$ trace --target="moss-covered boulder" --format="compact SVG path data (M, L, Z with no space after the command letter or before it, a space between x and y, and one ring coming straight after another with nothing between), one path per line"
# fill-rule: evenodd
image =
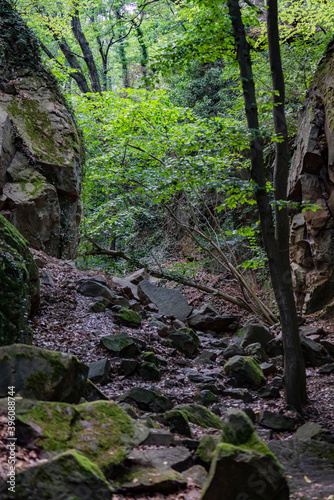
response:
M261 441L255 433L253 424L246 414L239 410L231 410L226 413L223 433L221 438L222 442L218 443L214 453L208 477L202 491L201 500L216 500L221 497L221 492L224 492L224 500L234 500L238 498L250 498L256 500L289 500L289 490L283 468L269 449L266 444Z
M56 257L75 258L77 253L78 239L78 226L80 219L80 194L82 151L80 134L71 112L62 95L53 76L42 65L38 42L31 30L27 27L9 1L1 0L0 5L0 198L0 208L9 220L24 236L32 246Z
M250 387L257 388L261 387L266 384L266 379L261 368L254 358L249 356L241 356L237 355L232 357L224 366L225 371L227 375L234 378L239 386L244 387Z
M8 393L8 386L14 386L16 395L32 399L48 401L59 401L73 403L78 403L85 389L88 372L88 367L79 361L76 357L63 353L56 352L22 344L13 344L15 345L5 346L0 348L0 397L6 397Z
M125 307L121 307L119 311L116 313L115 317L118 322L122 324L134 327L139 327L141 324L142 319L139 313Z
M39 278L38 269L30 252L26 241L14 227L0 214L0 329L0 345L6 345L16 343L31 343L32 333L28 323L28 318L31 312L37 308L39 303Z
M70 450L57 456L49 462L44 462L16 474L14 491L9 489L10 485L6 482L0 483L0 497L4 500L16 498L21 499L57 500L64 499L77 499L83 500L88 498L92 500L111 499L114 491L97 465L79 453L75 450Z
M186 422L190 422L196 425L200 426L204 428L210 428L223 429L223 423L221 419L213 413L203 406L196 404L182 404L176 406L171 412L167 412L164 416L164 421L170 425L175 418L177 413L181 415Z
M113 466L120 464L132 448L145 441L149 434L148 428L132 419L128 414L115 403L111 401L98 401L90 403L84 403L76 406L65 403L49 402L37 402L21 410L20 405L25 403L18 403L17 418L17 434L18 442L26 445L32 443L52 454L74 448L101 468L108 475L111 471Z
M203 434L200 438L198 447L197 447L195 455L196 459L206 466L210 465L215 451L217 446L220 441L220 436L207 434Z

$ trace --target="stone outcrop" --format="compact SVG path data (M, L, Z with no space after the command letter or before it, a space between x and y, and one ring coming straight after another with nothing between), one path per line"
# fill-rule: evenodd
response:
M334 267L334 78L333 74L334 58L334 44L331 43L324 58L319 66L312 84L309 90L301 112L296 140L296 149L293 156L289 179L288 192L289 199L296 202L308 202L320 207L314 211L309 209L302 213L302 207L296 210L292 218L291 233L291 252L293 273L298 304L301 309L305 302L307 311L311 313L324 307L334 296L334 282L332 278Z
M32 339L32 331L28 323L29 315L35 311L38 307L40 298L39 279L39 273L32 254L29 250L27 243L17 230L0 214L0 346L15 343L21 343L30 344Z
M77 253L78 237L78 226L80 218L80 187L82 154L80 136L72 115L53 78L42 66L37 42L33 34L15 12L7 1L1 0L0 5L0 211L23 235L31 246L55 257L75 258Z

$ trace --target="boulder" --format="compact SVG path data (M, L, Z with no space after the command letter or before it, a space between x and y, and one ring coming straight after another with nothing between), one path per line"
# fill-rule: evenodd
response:
M139 363L137 360L133 359L122 359L121 368L122 371L125 376L129 376L133 374L137 369L139 365Z
M109 399L94 383L89 380L87 380L86 386L82 396L85 401L90 402L103 400L104 401L109 401Z
M239 410L229 410L226 415L223 434L214 454L207 480L204 485L201 496L201 500L216 500L221 497L221 492L224 492L224 500L232 500L244 498L249 498L259 500L289 500L289 490L283 468L269 449L254 433L254 427L247 415Z
M189 306L184 296L178 290L165 288L154 285L146 280L142 280L138 286L138 293L141 301L146 304L153 303L158 307L160 313L167 316L171 316L182 321L186 319L190 314L192 310L192 306Z
M135 340L126 333L124 332L118 334L105 336L100 339L101 344L109 351L116 356L124 358L131 358L137 356L139 353L139 349Z
M14 499L12 491L15 491L15 498L26 499L55 500L72 498L98 500L112 498L112 494L114 490L108 482L98 466L86 457L74 450L70 450L58 455L50 461L40 463L21 472L17 473L14 481L15 489L10 491L9 486L6 482L0 483L0 497L4 500Z
M88 367L82 363L74 356L68 354L51 351L32 346L20 344L0 347L0 397L4 397L8 395L8 386L15 386L16 396L47 401L60 401L72 403L78 403L85 389L88 372Z
M324 442L311 439L305 441L298 439L290 439L286 440L277 440L268 442L268 446L278 459L280 463L284 466L291 491L291 497L308 499L315 498L318 500L330 499L333 494L334 460L334 445Z
M261 426L269 428L278 431L290 431L294 429L296 423L294 419L290 417L287 417L283 415L264 410L259 413L259 423Z
M252 357L246 356L234 356L224 365L224 369L228 376L233 377L236 381L241 387L245 386L249 386L254 388L258 388L266 384L266 380L262 371L258 363Z
M275 338L270 329L266 327L261 324L251 324L244 327L237 332L238 339L241 339L241 344L243 348L251 344L260 343L263 349L266 350L266 346L268 342Z
M207 407L217 402L218 401L218 397L211 391L207 389L206 389L198 391L195 395L195 399L198 404Z
M186 328L181 329L171 333L168 337L172 344L175 348L187 357L192 357L197 352L199 345L199 339L197 335L193 330Z
M126 280L135 285L138 285L140 281L147 280L149 280L149 275L146 269L145 268L141 268L130 275L126 276Z
M183 477L188 481L186 482L190 482L202 488L207 478L207 472L203 466L199 465L194 465L194 466L190 468L182 473Z
M149 432L148 428L133 419L113 401L97 401L74 406L66 403L40 402L34 401L32 407L25 411L20 411L20 403L18 407L16 423L18 443L26 445L34 444L51 454L71 449L75 449L97 465L105 474L109 475L112 466L119 465L127 455L131 449L142 443L148 436Z
M125 295L129 300L134 299L137 301L139 300L138 291L138 289L136 285L129 281L118 277L114 277L113 276L112 281L116 288L120 291L122 295Z
M161 373L157 366L153 363L144 361L146 362L143 362L139 364L138 371L139 375L145 380L152 381L159 381L161 378Z
M78 227L80 220L80 199L81 167L83 155L80 134L71 112L57 85L55 78L42 66L39 45L33 33L27 27L8 1L3 0L0 15L1 30L0 37L1 54L0 81L0 211L20 232L27 240L30 246L43 251L52 256L72 259L77 256L78 240Z
M161 469L136 465L124 474L116 477L116 484L119 491L125 494L135 495L138 493L152 494L156 493L170 494L186 487L187 483L184 477L178 472L172 469L167 468Z
M239 344L235 343L231 343L223 352L223 355L225 359L228 359L233 357L237 355L239 355L241 356L245 354L244 350Z
M112 302L116 296L114 292L105 284L100 282L101 281L96 281L92 279L86 280L81 280L79 287L79 292L83 295L90 297L102 297Z
M218 443L220 442L220 436L208 434L202 434L199 439L199 444L197 448L195 453L195 457L198 461L206 466L210 466L215 451Z
M28 322L29 315L36 310L39 304L40 297L39 282L39 272L32 255L29 250L27 242L13 226L0 214L0 252L1 256L0 275L0 346L16 343L23 343L30 344L32 340L32 332Z
M140 314L132 310L125 307L121 307L115 315L115 319L121 324L122 324L133 327L137 327L141 326L141 324L142 318Z
M318 423L314 422L307 422L297 429L297 430L294 435L294 439L299 439L304 441L310 439L321 439L322 435L324 434L324 430Z
M188 449L182 446L175 446L177 447L165 448L149 448L142 450L134 450L129 453L126 459L134 463L139 463L143 466L151 466L160 470L173 468L172 469L180 472L185 470L190 466L192 461L191 454Z
M211 428L222 429L223 425L221 419L203 406L198 404L182 404L174 407L173 412L178 412L183 415L186 421L190 422L203 428ZM170 416L171 411L170 413L165 414L164 418L167 423Z
M149 431L149 435L146 440L141 444L144 446L163 446L167 447L175 444L175 442L174 435L170 432L164 429L150 429Z
M111 368L110 361L106 358L97 361L89 364L88 367L89 365L88 379L92 381L92 382L99 383L102 385L108 383L109 379L109 375Z
M203 331L209 330L217 333L221 333L234 331L238 328L240 320L240 316L230 315L219 315L213 308L209 308L206 306L198 310L193 311L192 315L187 318L188 325L196 330Z
M300 337L301 342L302 350L306 364L313 367L318 367L324 365L333 361L333 359L330 355L325 347L319 343L318 343L307 337L303 334L301 334Z
M245 353L249 356L251 356L255 358L257 362L261 363L263 362L267 362L269 359L266 353L260 343L256 342L257 343L249 344L245 349Z
M164 412L173 408L173 404L169 398L163 394L160 390L153 387L151 389L147 389L138 387L134 387L128 391L123 394L120 398L120 402L125 402L136 406L140 409L145 411L160 412Z

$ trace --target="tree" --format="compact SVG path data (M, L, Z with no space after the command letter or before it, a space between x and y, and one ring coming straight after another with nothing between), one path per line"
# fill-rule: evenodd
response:
M247 124L252 137L250 142L251 158L251 175L255 185L255 194L260 218L262 234L265 248L268 258L273 287L280 314L284 352L284 385L287 404L291 405L300 413L307 399L305 370L298 329L298 323L292 284L289 256L289 225L287 207L283 205L287 198L288 161L289 157L287 129L284 111L285 89L280 53L277 7L277 0L267 0L267 27L269 54L273 88L273 119L276 138L276 154L274 170L275 220L273 218L272 210L266 186L267 182L265 174L263 151L263 140L260 129L250 51L250 46L247 41L239 1L235 0L227 1L230 16L242 83Z

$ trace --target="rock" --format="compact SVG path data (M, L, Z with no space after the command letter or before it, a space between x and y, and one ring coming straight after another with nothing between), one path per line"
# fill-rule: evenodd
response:
M237 355L244 355L244 349L239 345L235 343L231 343L223 352L223 355L225 359L228 359Z
M271 499L276 500L289 500L289 489L285 478L283 469L265 444L256 436L252 422L241 410L229 410L226 415L224 431L221 438L223 442L218 443L213 458L207 480L202 491L201 500L216 500L221 497L221 492L224 492L224 500L234 500L238 498L265 500Z
M266 380L262 371L260 367L256 361L252 357L244 356L234 356L225 364L224 368L227 375L233 377L237 382L241 386L249 386L254 388L258 388L266 384Z
M0 275L0 345L7 345L15 343L20 343L31 344L32 338L32 332L28 322L28 318L31 313L36 311L40 300L39 277L38 269L26 242L17 230L0 214L0 252L1 256Z
M9 2L5 0L4 6L1 11L1 24L0 45L2 49L2 62L0 72L0 85L1 89L0 102L0 194L4 196L6 204L1 211L27 240L30 246L43 251L52 256L72 259L77 257L78 237L78 227L80 219L80 193L82 153L82 146L79 131L69 108L60 92L54 77L42 66L38 43L34 35L20 18Z
M111 498L114 490L104 476L98 466L75 450L70 450L58 455L47 462L40 463L16 474L15 481L15 498L28 499L54 500L74 498L83 499L89 498L93 500L101 500L101 498ZM8 484L3 482L0 486L0 495L3 500L7 500L14 498L12 492L8 490Z
M199 345L199 340L197 335L192 329L184 328L170 334L168 338L172 343L175 348L187 357L191 357L195 354L198 349Z
M208 384L213 383L215 382L215 378L209 375L202 374L192 369L186 369L189 380L196 383L206 383Z
M15 386L16 396L47 401L60 401L74 403L78 403L85 389L88 371L88 367L79 361L76 357L63 353L50 351L33 346L29 346L21 344L13 344L15 345L5 346L0 348L0 397L4 397L8 395L8 386Z
M201 353L199 357L194 360L198 363L203 364L211 364L216 360L217 356L217 355L215 352L206 350L204 349Z
M120 290L121 294L126 296L129 300L134 299L137 301L139 301L138 291L138 287L134 284L129 281L128 280L117 277L113 277L112 280L113 283L118 290Z
M51 286L51 287L55 286L55 282L51 274L45 270L42 270L40 274L40 279L42 284L47 286Z
M90 279L85 281L81 281L79 288L79 293L86 296L93 297L102 297L112 302L115 297L115 293L106 285L100 282Z
M183 476L187 482L189 482L193 483L198 486L203 487L204 484L207 478L207 472L203 466L199 465L194 465L194 466L187 470L182 473Z
M163 423L169 427L171 432L186 436L190 438L192 437L192 433L189 425L189 421L186 415L181 412L177 410L171 410L163 415Z
M234 399L239 399L246 403L251 403L254 399L250 392L246 390L224 390L220 392L223 396Z
M123 307L122 306L116 314L115 317L118 322L122 324L127 325L134 327L138 327L141 326L141 322L142 320L141 315L130 309Z
M334 364L332 363L333 364L328 364L321 367L318 372L320 374L330 374L334 372Z
M273 333L266 327L261 324L250 324L243 328L237 332L238 338L241 339L241 344L243 348L251 344L260 343L263 349L266 350L267 343L271 341L274 337Z
M314 422L307 422L307 423L298 428L296 432L293 437L295 439L305 440L312 439L321 439L321 437L324 432L324 430L318 423Z
M92 382L99 383L102 385L108 383L110 370L111 369L110 362L107 358L105 358L89 364L89 368L88 377Z
M200 391L196 393L195 398L199 405L208 406L218 401L217 397L214 393L209 390L200 390Z
M171 316L182 321L191 313L192 309L188 304L185 298L178 290L158 287L146 280L142 280L138 286L138 293L141 301L147 304L151 302L157 305L160 313L167 316Z
M150 429L149 434L149 435L146 440L142 443L142 446L161 446L168 447L175 444L175 440L174 435L170 432L164 429Z
M307 337L303 334L301 334L300 339L305 362L307 365L315 367L321 366L328 363L331 363L333 360L326 348L322 345L314 341Z
M105 401L109 401L109 399L94 383L89 380L87 380L86 386L84 391L82 395L85 401L90 402L103 400Z
M130 275L128 276L126 276L126 280L130 282L135 285L138 285L140 281L147 280L149 280L149 275L146 269L145 268L141 268Z
M168 337L168 336L171 332L171 327L153 317L152 317L149 323L149 326L152 328L156 328L157 330L158 335L162 337Z
M267 387L262 387L262 388L258 390L258 396L264 399L273 399L278 398L280 397L280 393L278 388L274 386L265 386Z
M255 359L258 363L267 362L269 359L267 355L262 347L260 343L252 343L254 344L249 344L245 349L246 354L255 358Z
M283 381L282 377L277 377L279 376L275 377L274 377L271 382L272 385L279 388L280 389L284 388L283 387Z
M152 467L161 470L171 468L180 472L186 470L191 464L191 454L187 448L179 446L175 447L167 448L149 448L142 450L134 450L127 456L127 460L145 467Z
M129 376L133 374L137 369L139 365L139 363L137 360L129 359L122 359L122 362L121 367L122 371L125 376Z
M196 450L195 455L196 459L206 466L210 465L216 448L218 443L220 442L221 436L214 435L208 434L202 434L199 439L199 444Z
M178 411L182 413L188 421L194 424L204 428L211 428L222 429L223 425L221 419L214 414L203 406L196 404L183 404L175 406L174 411Z
M268 362L264 362L260 364L260 368L261 368L265 376L272 374L277 373L277 369L275 365L272 363Z
M272 340L268 342L266 347L265 351L270 357L274 357L283 355L284 353L282 342L281 340L277 339L272 339Z
M287 440L280 440L270 441L268 445L270 449L276 456L285 469L291 491L291 495L298 497L307 499L314 498L321 500L326 498L330 499L333 494L334 451L334 445L313 439L304 441L297 439L289 439Z
M155 365L159 364L158 363L157 357L153 351L148 351L141 354L141 360L145 362L152 363Z
M132 467L128 473L117 477L117 485L120 491L126 494L149 493L159 492L164 494L173 493L181 489L186 487L187 483L183 476L178 472L172 469L165 469L161 470L150 467L143 467L138 465L133 467Z
M132 404L145 411L160 412L164 412L172 409L173 405L170 399L163 394L160 390L152 387L151 389L146 389L138 387L134 387L128 391L123 394L120 398L120 402L126 402Z
M259 416L259 423L261 426L269 428L278 431L290 431L294 429L295 425L295 421L293 418L282 415L264 410L266 411L260 411Z
M188 325L196 330L202 331L206 331L210 330L216 333L222 333L227 332L234 331L238 328L240 320L240 316L230 315L226 315L220 316L213 308L209 308L205 306L198 310L193 311L191 316L187 318Z
M148 362L144 362L140 363L138 370L139 374L144 380L153 381L159 381L161 378L161 373L160 371L154 363Z
M46 402L34 402L33 407L21 413L19 408L16 421L18 442L29 444L33 443L47 452L51 453L75 449L96 464L104 473L109 474L111 466L116 466L122 462L131 449L139 445L148 437L149 431L145 426L129 417L117 404L111 401L97 401L89 403L85 403L75 406L64 403Z
M106 306L103 302L99 301L97 301L89 307L88 311L91 312L96 313L105 312L106 308Z
M142 311L142 307L140 303L133 299L129 301L127 301L127 299L122 298L124 302L121 304L123 308L124 307L130 308L132 310L138 313L139 313Z
M139 350L135 340L124 332L119 334L105 336L100 339L101 344L109 351L113 354L120 357L125 358L129 357L130 358L137 356L139 354Z

